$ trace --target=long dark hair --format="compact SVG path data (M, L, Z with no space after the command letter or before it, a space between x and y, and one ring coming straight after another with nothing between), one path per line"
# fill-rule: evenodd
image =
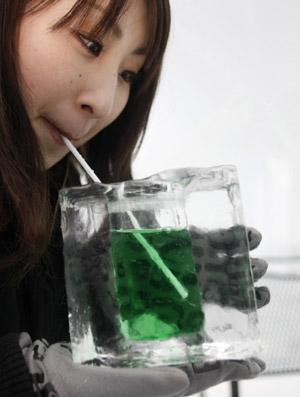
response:
M47 247L51 214L47 181L47 176L38 142L26 112L18 82L18 27L25 12L37 12L60 0L0 0L0 135L0 241L0 269L18 263L20 274L26 274L43 254ZM163 57L167 43L170 25L170 17L169 0L145 0L148 10L148 25L149 37L146 62L136 83L132 87L128 102L120 117L85 145L89 161L103 182L113 182L130 179L132 159L143 139L160 75ZM132 0L111 0L106 8L101 20L94 28L99 34L104 34L110 30ZM68 14L53 27L59 29L75 19L84 22L97 0L77 0ZM2 236L7 236L8 230L14 230L9 238L11 243L7 245L7 239L3 241Z

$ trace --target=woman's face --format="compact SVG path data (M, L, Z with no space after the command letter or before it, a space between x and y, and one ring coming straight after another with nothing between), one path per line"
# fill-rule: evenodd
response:
M25 16L20 25L19 48L19 57L21 76L21 88L27 112L40 143L47 169L52 166L65 156L68 151L59 134L67 136L77 148L89 140L118 117L127 103L130 91L130 85L136 74L141 68L145 60L145 47L147 38L146 7L144 0L133 0L112 31L107 34L101 43L96 39L88 36L94 18L99 19L99 11L107 4L107 0L99 0L95 10L78 32L71 24L61 29L51 30L52 26L72 8L76 0L59 0L54 5L39 13Z

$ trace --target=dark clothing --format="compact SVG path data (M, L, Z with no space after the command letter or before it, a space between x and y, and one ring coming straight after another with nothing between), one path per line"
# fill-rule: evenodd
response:
M21 283L19 287L2 287L0 293L0 330L1 336L8 333L15 332L28 332L31 336L33 340L41 338L45 338L51 343L59 341L64 341L69 339L67 310L65 289L64 285L63 264L62 254L57 247L51 253L51 260L45 269L38 267L29 274Z
M44 338L51 344L56 342L69 340L68 317L64 275L64 271L62 247L62 239L60 227L60 211L58 211L52 236L46 252L40 263L22 281L18 286L7 286L6 279L7 273L2 271L0 275L0 396L26 396L28 385L25 380L30 381L24 360L18 344L18 335L22 332L27 332L33 340ZM57 202L59 189L61 188L66 174L67 160L65 158L48 171L51 201L54 209ZM79 184L75 171L70 167L68 184ZM15 382L11 379L13 383L5 382L6 377L4 373L10 367L10 374L15 376ZM25 378L18 381L20 374ZM18 384L21 388L17 391Z

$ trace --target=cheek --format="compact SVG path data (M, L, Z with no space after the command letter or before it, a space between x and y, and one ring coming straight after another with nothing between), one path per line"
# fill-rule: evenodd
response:
M36 53L31 53L30 52L26 53L20 54L20 81L21 91L26 104L35 107L37 102L38 104L41 98L48 92L51 86L48 82L52 80L51 75L45 70L45 66L42 57L38 57ZM51 64L49 70L51 70ZM54 82L49 83L51 84Z
M19 44L19 54L20 84L23 96L26 102L31 102L34 107L42 105L47 100L53 101L67 94L68 90L66 75L67 68L71 80L75 74L69 63L69 59L63 48L55 41L43 36L38 40L33 34L20 39ZM66 66L61 67L62 63Z
M32 62L28 62L25 58L20 64L21 77L22 87L24 87L24 92L28 91L32 93L33 93L39 86L41 90L43 90L43 86L45 81L48 81L44 78L43 77L43 72L42 74L43 67L37 59L37 63Z
M126 106L129 98L130 92L130 87L126 85L125 87L122 87L116 99L113 111L113 117L112 121L114 121L122 112Z

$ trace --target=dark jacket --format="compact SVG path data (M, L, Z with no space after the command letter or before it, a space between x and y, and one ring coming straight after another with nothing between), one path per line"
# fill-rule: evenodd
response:
M51 344L56 342L69 340L67 304L64 277L64 270L61 232L60 227L60 211L58 211L51 240L41 262L23 280L18 286L7 286L7 272L0 272L0 396L33 396L33 390L25 362L18 344L18 337L21 332L28 332L33 341L37 339L44 338ZM54 208L58 198L58 192L62 185L66 172L67 160L64 159L48 171L51 202ZM67 185L80 184L75 171L70 167Z

